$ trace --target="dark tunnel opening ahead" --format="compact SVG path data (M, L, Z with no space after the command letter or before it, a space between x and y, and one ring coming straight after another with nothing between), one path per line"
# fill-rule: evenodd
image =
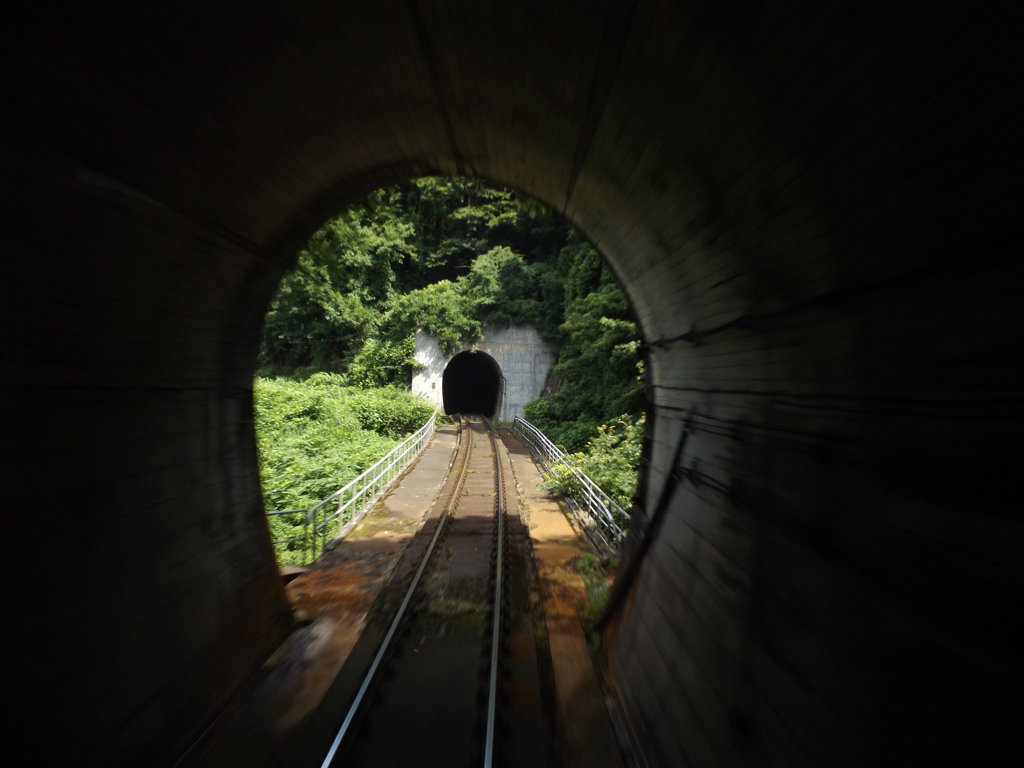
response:
M498 363L486 353L474 351L466 351L458 354L449 362L444 371L442 382L442 394L445 413L481 414L489 418L494 417L498 411L502 387L502 374Z

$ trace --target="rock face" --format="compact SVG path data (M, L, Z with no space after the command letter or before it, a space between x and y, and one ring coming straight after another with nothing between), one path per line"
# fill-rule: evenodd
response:
M485 326L482 340L471 345L467 345L452 355L445 355L439 347L436 339L422 331L417 331L415 359L425 367L413 375L412 391L431 402L439 410L452 412L470 409L460 408L462 385L474 385L489 386L489 377L485 376L470 382L453 382L451 377L455 375L466 376L465 370L459 371L449 365L455 358L469 351L488 356L499 369L501 380L494 416L498 421L510 421L516 416L523 416L523 406L541 395L550 369L557 362L557 347L542 339L536 329L530 326Z

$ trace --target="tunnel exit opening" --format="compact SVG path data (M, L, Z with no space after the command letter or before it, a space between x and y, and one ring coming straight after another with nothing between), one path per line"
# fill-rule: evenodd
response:
M445 367L442 380L442 394L445 413L481 414L492 419L498 413L501 403L503 386L503 376L499 365L491 356L485 353L471 350L462 352L454 356Z

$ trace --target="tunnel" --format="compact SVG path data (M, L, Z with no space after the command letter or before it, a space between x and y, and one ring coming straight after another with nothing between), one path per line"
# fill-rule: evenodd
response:
M458 353L450 360L444 370L442 381L443 408L446 414L480 414L492 419L499 412L503 388L503 378L500 367L493 357L483 352L471 350Z
M523 191L565 215L596 245L627 294L642 333L649 406L640 482L618 579L600 629L609 685L636 750L653 766L949 765L1019 759L1024 541L1017 482L1024 373L1022 178L1021 20L1011 6L865 2L609 0L520 3L468 0L233 5L213 0L185 11L168 3L110 3L19 7L0 28L3 234L4 535L12 734L39 763L171 766L251 682L292 626L264 519L253 425L252 379L259 329L273 291L306 239L331 215L375 189L422 175L476 175Z

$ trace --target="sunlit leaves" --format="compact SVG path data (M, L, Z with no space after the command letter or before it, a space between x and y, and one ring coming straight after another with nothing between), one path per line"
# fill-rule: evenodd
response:
M637 484L637 469L639 465L645 417L635 418L628 415L623 416L607 424L600 425L583 450L566 456L569 466L555 465L545 486L550 492L571 493L576 492L578 483L571 469L579 470L593 481L621 507L628 509Z
M434 410L430 405L410 393L393 388L367 390L345 387L337 375L319 373L302 382L279 379L257 379L254 384L256 428L264 492L268 508L277 509L309 506L335 490L375 461L394 445L394 440L419 428Z
M644 412L644 381L639 356L639 334L624 296L595 250L588 243L572 243L562 251L563 266L568 266L565 289L565 319L559 329L562 345L559 362L552 372L564 381L559 391L550 397L530 403L526 408L526 417L568 451L582 451L589 440L595 437L599 426L622 414L636 417Z

